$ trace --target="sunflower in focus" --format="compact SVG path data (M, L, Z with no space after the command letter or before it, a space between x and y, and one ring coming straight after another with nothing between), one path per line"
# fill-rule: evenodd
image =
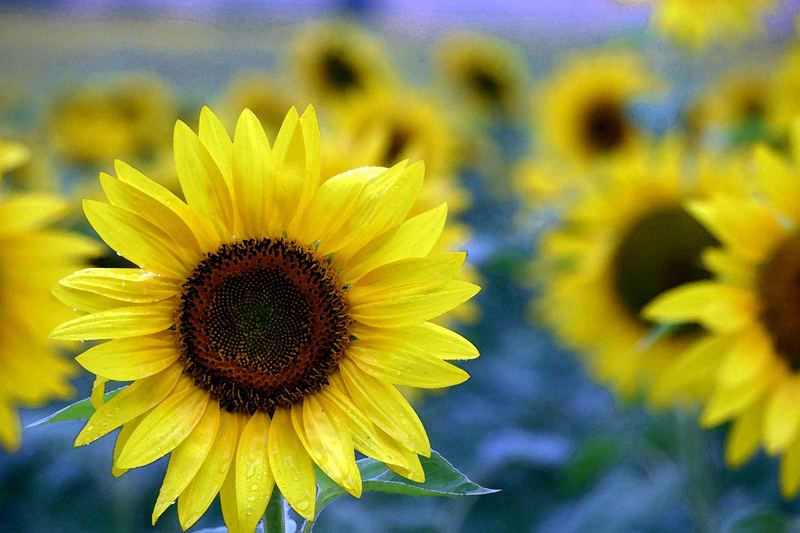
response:
M361 98L387 86L391 81L391 72L385 52L379 40L356 25L341 21L322 24L312 24L301 30L295 38L291 63L298 85L308 91L310 99L320 101L328 105L336 105L354 101L357 97Z
M76 89L53 101L57 103L48 111L46 128L50 142L59 156L70 163L85 165L95 165L115 157L138 158L148 157L162 145L168 142L171 125L175 118L176 109L169 89L158 80L147 75L131 74L110 80L98 81Z
M475 296L478 286L455 279L465 259L464 252L431 253L444 227L446 204L410 217L423 183L423 165L402 162L389 168L363 167L320 181L320 140L316 117L311 107L300 117L292 108L272 144L252 111L242 112L232 141L215 115L206 108L201 112L198 135L180 121L174 131L175 164L186 204L123 162L116 162L116 177L100 174L108 202L85 201L84 210L95 231L114 249L140 267L132 269L90 269L77 272L60 281L62 301L88 314L57 327L51 335L61 339L108 340L80 354L77 362L103 380L132 381L130 386L97 409L78 436L75 445L85 445L122 426L113 455L116 474L171 456L153 515L154 522L175 499L182 528L192 527L219 493L225 522L234 531L254 532L275 485L294 509L307 520L315 519L315 465L356 498L362 487L354 451L375 458L409 479L421 481L425 477L417 456L430 454L430 444L419 418L394 386L441 388L463 382L469 375L447 360L476 358L478 352L466 339L430 321Z
M702 197L714 190L731 188L736 176L698 172L698 178L688 179L681 147L669 141L651 155L641 157L616 167L602 186L597 184L585 191L581 199L566 209L561 225L543 235L534 271L540 276L542 291L533 308L538 317L551 326L563 343L585 355L591 370L598 380L609 385L624 399L630 399L651 386L664 367L678 356L699 334L695 327L687 327L674 331L658 342L651 342L655 324L641 317L641 310L654 298L668 290L687 282L708 279L712 275L701 263L702 252L718 242L682 205L687 199Z
M537 119L536 128L542 137L543 144L563 161L579 168L628 156L643 145L643 134L631 114L630 106L636 100L658 88L658 81L647 69L640 57L625 53L594 53L587 55L578 55L568 58L550 80L541 88L537 104Z
M0 201L0 217L2 224L0 235L0 292L3 304L0 322L0 354L4 375L0 388L0 447L13 452L20 446L21 434L18 407L39 407L52 400L69 398L74 392L69 380L75 373L74 365L60 356L57 349L48 338L48 331L73 315L52 296L50 289L55 281L77 268L81 268L89 257L99 254L99 246L89 239L49 228L53 222L64 216L68 208L67 203L57 198L41 193L4 194ZM0 178L7 171L25 163L30 154L24 146L0 139Z
M273 137L277 134L285 116L285 110L290 108L295 102L289 88L277 81L273 76L260 72L246 72L238 75L231 81L226 91L226 116L231 116L231 122L235 122L239 110L247 108L256 115L268 136Z
M714 273L714 279L688 284L663 294L644 310L648 319L678 324L690 322L702 325L704 334L695 339L688 349L665 370L664 379L677 392L683 392L684 385L695 376L704 381L708 390L700 423L707 427L731 422L725 458L731 466L738 466L751 457L762 443L769 453L782 454L781 489L787 497L796 495L800 486L800 414L797 409L800 393L800 297L797 281L800 269L800 167L764 147L756 149L753 166L759 194L745 197L718 194L702 201L690 202L687 207L719 241L720 246L707 253L705 263ZM795 132L795 156L800 135Z
M496 113L511 114L520 111L524 100L523 96L528 90L527 66L524 59L513 46L492 36L462 32L458 32L443 39L439 44L436 51L436 62L438 70L447 83L467 99L474 108L486 113Z
M714 42L737 41L763 31L764 24L763 18L767 12L775 6L775 0L647 0L653 7L652 23L657 30L690 47L697 49ZM627 3L639 3L643 0L620 0Z

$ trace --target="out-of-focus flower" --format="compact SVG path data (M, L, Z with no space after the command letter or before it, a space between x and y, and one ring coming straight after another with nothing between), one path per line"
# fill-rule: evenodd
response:
M683 283L710 278L712 274L701 265L702 252L717 240L683 208L686 199L697 198L721 187L728 189L734 176L703 173L700 179L688 179L682 150L677 143L666 143L654 153L616 166L606 182L587 191L576 204L567 208L561 226L544 234L534 270L541 278L542 294L534 303L536 315L550 325L564 343L584 354L594 375L627 400L650 387L666 366L697 338L698 331L689 327L673 332L654 343L654 323L642 318L641 311L653 298Z
M226 90L225 105L225 116L230 118L230 122L234 124L241 109L250 109L260 121L269 137L274 139L284 119L286 110L299 102L288 86L269 74L261 72L243 72L234 77Z
M110 203L87 201L84 206L89 221L104 241L141 268L82 270L61 281L63 302L88 314L55 328L54 338L110 340L81 354L77 362L103 380L134 381L128 388L97 409L75 441L83 446L122 426L113 456L116 474L172 454L153 515L155 521L176 498L180 524L187 529L202 516L219 491L225 523L235 531L254 532L275 485L300 516L314 520L316 493L314 464L356 498L363 489L353 450L375 458L409 479L420 481L425 477L418 456L431 453L423 424L394 385L439 389L465 381L469 375L446 360L476 358L477 350L460 336L430 321L473 297L479 288L455 279L465 259L465 253L431 254L444 226L447 210L442 206L409 218L423 183L423 164L355 169L320 182L320 140L316 116L310 107L301 118L292 108L272 145L252 112L242 112L232 142L218 118L206 108L200 115L199 135L179 121L175 131L175 165L188 205L123 163L116 163L117 178L100 174Z
M61 306L51 293L52 284L68 273L82 267L88 257L99 254L99 246L88 238L49 228L52 224L66 213L68 206L62 199L40 193L5 194L0 200L0 218L2 225L0 232L0 297L3 303L0 318L0 357L4 377L0 385L0 447L16 451L21 441L18 407L38 407L52 400L69 398L74 392L68 380L75 372L75 366L60 356L57 349L48 338L49 329L72 316L70 310ZM24 164L29 153L23 146L0 140L0 177L15 166Z
M636 100L652 94L653 90L659 88L658 80L647 69L641 57L628 53L595 52L570 56L543 86L536 101L537 132L542 136L543 148L569 164L582 167L626 157L642 147L643 134L631 116L631 104Z
M704 331L664 372L664 382L678 393L695 382L703 383L708 390L701 422L706 427L732 422L725 453L728 464L737 467L754 454L761 442L772 455L782 453L781 488L786 497L795 495L800 487L800 415L796 407L800 399L800 291L797 281L800 276L800 168L797 161L799 136L795 133L795 161L791 163L763 146L756 150L754 161L758 194L745 197L715 195L708 199L689 203L687 207L722 244L705 255L705 263L715 274L714 279L686 285L662 295L644 310L649 319L672 323L698 323Z
M522 55L509 43L488 35L459 32L445 38L439 43L436 53L436 67L447 84L467 99L474 108L485 114L498 113L508 116L518 114L524 110L526 104L525 99L529 84L528 67Z
M311 100L329 106L362 101L375 91L385 89L393 80L391 68L381 42L374 36L366 32L358 26L342 21L311 24L300 30L296 37L290 66L293 71L298 85L308 96Z
M112 79L96 81L70 91L55 100L47 116L47 131L51 144L59 156L70 163L92 165L107 161L113 157L138 158L147 157L160 146L169 142L170 128L175 119L176 111L170 90L160 81L146 74L128 74Z
M770 105L767 119L770 127L774 129L779 135L783 135L784 139L788 137L794 118L800 115L800 44L796 44L784 56L776 69L768 101Z
M757 33L763 33L764 25L763 19L766 13L776 5L775 0L617 0L623 3L641 3L646 1L652 5L653 13L652 17L653 25L658 31L667 35L679 42L693 48L699 48L714 42L737 41Z

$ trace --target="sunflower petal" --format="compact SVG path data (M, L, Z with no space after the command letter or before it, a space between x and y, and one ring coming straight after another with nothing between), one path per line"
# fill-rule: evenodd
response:
M389 342L383 342L377 341L369 342L358 340L348 347L347 354L362 370L374 377L393 384L422 388L441 388L453 386L464 382L469 378L469 374L460 368L424 352L406 350Z
M406 399L391 385L385 383L365 373L349 360L345 359L340 364L341 374L348 392L353 402L370 420L375 425L383 430L405 448L416 453L426 456L430 456L430 443L422 423Z
M139 216L116 206L91 200L84 200L83 205L85 214L89 222L104 242L120 254L143 268L165 276L182 279L187 269L179 255L174 252L175 242L156 226Z
M99 376L118 381L128 381L140 379L157 373L169 367L179 356L174 339L169 336L149 336L130 339L115 339L90 348L77 357L76 361L87 370Z
M236 465L234 462L231 466L220 490L219 497L224 522L228 533L242 533L243 530L240 525L238 514L238 502L236 492Z
M315 514L316 483L311 459L299 439L292 424L292 417L288 409L278 408L274 413L270 426L268 442L269 463L273 473L276 484L287 501L300 515L308 520L314 520Z
M268 415L261 412L257 412L252 415L242 431L237 449L235 469L235 486L237 507L238 527L245 532L253 532L265 511L274 486L274 480L270 468L268 454L268 440L270 421Z
M383 300L387 295L397 295L401 292L420 292L424 290L433 288L451 280L458 275L466 259L466 252L453 252L421 258L413 258L401 260L378 267L360 278L348 293L350 299L353 303L357 304Z
M737 468L746 462L757 450L760 443L763 405L758 404L742 412L733 422L726 442L725 457L726 463L733 468Z
M478 358L479 350L469 341L457 333L446 328L430 322L424 322L419 324L399 328L373 328L357 323L353 325L353 335L359 339L366 341L375 340L385 340L411 351L425 352L445 360L464 360Z
M239 420L237 416L226 412L220 412L220 418L217 433L213 443L203 463L187 487L180 495L178 499L178 516L182 529L186 530L199 520L208 508L218 493L234 460L239 433Z
M687 284L663 293L646 306L643 312L644 317L654 321L679 323L688 322L697 322L711 330L721 332L734 330L752 322L757 310L757 304L751 292L742 288L713 281L704 281Z
M299 119L302 135L303 146L302 169L301 178L299 182L297 202L293 217L288 226L290 234L296 233L305 217L306 211L319 187L321 158L320 151L320 135L318 121L313 106L309 105Z
M61 324L52 331L51 338L65 340L96 340L134 337L161 332L171 327L174 323L174 312L175 308L173 304L154 304L140 307L121 307L82 316Z
M763 435L765 448L768 453L775 454L785 450L790 444L800 436L800 411L796 408L800 400L800 377L791 375L784 380L771 395L767 402L764 413Z
M785 499L789 499L796 496L800 487L800 439L796 439L783 454L780 469L780 482L781 492Z
M116 439L113 452L112 471L112 475L115 477L119 477L126 473L129 469L127 468L121 468L117 466L117 462L122 450L127 443L130 437L146 415L146 413L123 425Z
M103 405L92 415L76 438L75 447L88 444L109 433L115 429L139 416L159 404L170 392L175 386L181 373L181 368L177 364L158 374L135 382Z
M275 167L268 139L259 121L251 111L245 110L241 114L237 123L233 151L233 177L234 195L247 236L256 236L265 229L270 210L274 204L273 200L275 185Z
M401 296L394 298L387 297L380 301L353 305L351 316L356 320L367 325L377 327L403 327L426 321L439 316L449 311L470 299L480 291L480 287L468 282L457 280L453 280L445 283L429 291L421 293Z
M132 303L152 303L162 301L178 294L179 288L171 281L141 269L127 268L87 268L76 272L59 281L59 284L73 289L95 293L104 297Z
M152 523L154 524L167 508L172 505L189 484L197 473L206 459L217 434L220 420L220 410L218 404L214 401L209 401L205 412L192 431L172 452L164 479L152 515Z
M4 198L0 205L0 238L29 232L36 229L45 227L66 215L69 209L67 202L57 197L41 193L17 193Z
M705 427L712 427L720 424L738 415L751 406L762 396L773 380L764 378L756 380L741 387L726 388L718 384L705 407L701 417L701 425Z
M222 123L209 107L203 106L200 113L198 136L203 144L210 154L225 178L230 183L232 183L232 157L233 144L229 136Z
M759 188L767 197L771 205L775 205L782 215L794 218L795 223L800 222L797 217L800 212L800 185L795 174L786 160L764 145L755 148L753 160L755 167Z
M718 371L718 381L726 387L733 387L751 382L759 377L773 358L773 351L771 342L767 335L757 326L752 326L735 335Z

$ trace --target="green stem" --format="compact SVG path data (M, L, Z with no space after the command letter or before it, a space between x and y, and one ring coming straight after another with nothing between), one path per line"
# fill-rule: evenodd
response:
M681 411L676 411L675 415L677 423L679 452L682 460L688 469L688 494L695 521L696 530L704 533L718 531L718 525L714 517L712 497L714 493L714 485L711 470L705 455L706 448L703 434L692 415Z
M266 509L263 520L265 533L286 533L287 529L285 506L285 501L276 485L274 488Z

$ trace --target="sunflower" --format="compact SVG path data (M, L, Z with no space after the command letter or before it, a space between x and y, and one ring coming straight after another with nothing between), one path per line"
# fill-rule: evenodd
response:
M800 483L800 415L796 407L800 397L800 298L797 281L800 269L800 168L762 146L755 151L753 167L759 194L743 197L719 194L705 200L688 203L687 207L721 243L719 247L707 252L704 263L715 273L714 279L685 285L662 295L644 310L649 319L673 323L695 322L703 325L704 331L672 365L665 370L664 381L677 393L682 392L688 382L703 382L706 388L701 423L708 427L731 421L726 452L727 462L734 467L742 464L756 451L760 443L772 454L783 453L781 488L786 497L797 494ZM795 148L800 136L795 132Z
M160 146L168 141L170 128L176 112L170 91L162 82L148 75L129 74L108 80L98 80L67 92L63 97L55 99L56 104L50 109L46 118L48 136L57 154L68 162L84 165L95 165L116 156L135 158L147 157Z
M456 307L478 293L478 286L454 279L464 261L465 253L430 254L444 227L446 205L409 217L423 182L423 165L400 163L391 168L365 167L335 176L320 184L320 141L316 116L310 107L301 117L291 109L271 146L254 113L242 112L232 141L217 118L207 107L200 115L199 136L181 121L175 126L175 162L186 204L129 166L117 161L116 178L100 174L110 203L84 201L88 221L110 246L141 267L133 269L87 269L66 277L60 284L62 301L89 314L59 326L51 335L63 339L109 340L80 354L77 362L103 380L133 381L129 387L98 408L77 437L76 445L85 445L122 426L114 454L115 473L144 465L170 453L169 464L153 515L154 522L176 498L179 521L184 529L197 522L219 491L225 521L232 530L253 532L275 485L297 513L312 521L315 515L315 464L353 496L361 495L361 481L353 450L374 458L411 480L424 479L418 456L431 453L422 423L394 385L435 388L462 383L469 375L446 360L477 357L477 351L466 339L428 321Z
M380 40L353 24L342 21L335 22L311 24L300 30L294 41L291 62L298 85L308 91L310 97L315 101L321 101L328 105L335 105L356 101L362 101L363 97L389 84L392 80L390 67Z
M465 97L474 108L485 113L494 113L513 114L520 111L527 91L529 82L525 60L512 45L492 36L463 32L457 32L441 40L436 49L436 65L439 72L449 86Z
M285 110L295 104L293 95L288 87L266 73L254 71L240 73L232 79L226 90L226 115L231 117L231 121L235 122L239 110L247 108L254 113L261 123L269 137L275 137L285 117Z
M656 78L649 73L642 60L637 56L626 53L599 52L587 55L582 54L569 57L541 89L537 104L536 131L541 134L544 148L553 152L562 160L579 168L629 155L641 147L643 135L631 114L630 107L634 100L643 96L659 86Z
M792 127L792 123L795 117L800 116L800 46L796 45L788 50L775 69L774 78L769 96L770 109L766 117L770 127L775 130L777 134L787 138Z
M714 42L725 41L736 41L752 35L763 32L763 18L767 11L775 6L775 0L651 0L647 2L653 4L653 25L660 32L670 36L679 42L696 49ZM643 0L621 0L628 3L638 3Z
M626 400L651 385L655 376L688 345L697 333L693 328L685 328L656 343L651 342L654 324L642 318L640 312L654 297L685 282L710 278L711 274L701 264L702 251L718 241L682 207L684 201L730 185L735 176L700 172L698 178L688 179L680 147L675 143L667 143L654 154L616 167L603 186L596 185L585 191L581 199L567 209L560 226L544 234L533 270L541 276L542 293L533 304L533 311L550 325L564 343L586 355L591 370L600 381L608 384Z
M4 375L0 388L0 445L7 450L17 450L21 439L18 407L38 407L52 400L68 398L74 393L68 379L74 374L75 366L61 357L57 349L48 339L48 331L72 315L51 296L50 288L56 280L83 265L88 257L99 254L99 247L87 238L47 228L66 213L68 204L60 199L40 193L21 193L0 197L0 217L3 221L0 233L0 292L3 304L0 322L0 354ZM25 163L29 153L23 146L0 140L0 178L4 171Z

